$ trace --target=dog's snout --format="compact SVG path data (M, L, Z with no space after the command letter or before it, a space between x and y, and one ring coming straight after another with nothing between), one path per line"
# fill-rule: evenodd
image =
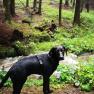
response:
M60 53L60 57L63 57L63 55L61 51Z
M60 53L60 60L64 60L64 54L60 51L59 55Z

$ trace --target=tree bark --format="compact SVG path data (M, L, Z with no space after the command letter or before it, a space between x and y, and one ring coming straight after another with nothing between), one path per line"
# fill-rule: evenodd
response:
M82 12L84 7L85 1L86 0L81 0L80 8L80 12Z
M76 4L75 8L74 19L73 24L77 24L80 25L80 6L81 0L76 0Z
M15 0L11 0L10 5L10 12L12 17L16 16L15 15Z
M62 0L60 0L59 7L59 26L61 26L62 20Z
M33 3L33 10L36 11L37 1L38 0L34 0Z
M38 13L40 16L42 13L42 0L39 0L39 4Z
M4 0L5 13L5 20L8 20L10 23L11 18L10 7L10 0Z
M69 6L69 0L65 0L65 2L64 6L67 7Z
M88 13L90 9L89 10L90 7L89 0L87 0L85 6L85 7L87 11Z
M74 9L75 5L75 0L73 0L72 8L73 7Z
M5 7L5 2L7 1L3 0L3 7Z
M29 7L29 0L26 0L26 7Z

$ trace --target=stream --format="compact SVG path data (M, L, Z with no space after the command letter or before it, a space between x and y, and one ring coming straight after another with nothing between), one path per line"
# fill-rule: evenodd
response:
M68 55L64 57L66 58L62 61L60 62L63 64L70 65L74 66L73 65L80 63L78 61L78 59L85 61L84 62L86 61L87 62L89 58L94 57L94 54L86 53L81 55L77 57L77 56L71 53L72 54L68 54ZM18 57L11 57L3 59L0 59L0 70L5 69L3 70L8 71L12 65L18 61L20 59L24 58L24 56L20 56Z

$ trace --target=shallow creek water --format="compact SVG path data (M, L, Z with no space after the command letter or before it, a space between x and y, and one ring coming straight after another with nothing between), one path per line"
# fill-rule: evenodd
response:
M61 61L63 64L70 64L74 65L80 62L78 62L79 59L84 61L85 62L86 60L87 62L90 57L94 57L94 54L86 53L84 54L83 54L77 57L76 55L72 54L68 54L68 56L65 56L65 60ZM24 56L21 56L17 57L11 57L3 59L0 59L0 70L4 68L7 72L8 71L10 67L20 59L24 58Z

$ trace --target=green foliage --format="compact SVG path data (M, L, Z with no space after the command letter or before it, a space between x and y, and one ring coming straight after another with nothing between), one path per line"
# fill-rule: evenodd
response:
M15 53L13 48L9 47L5 48L7 47L0 46L0 58L10 57L11 56L15 56Z
M45 32L47 31L42 32L38 31L33 31L35 32L32 32L30 39L32 42L39 42L50 41L51 39L50 35L47 33Z
M91 11L88 13L84 11L81 14L81 26L72 26L72 22L74 14L72 9L66 9L68 10L63 9L62 12L62 22L63 26L58 28L55 34L53 34L54 38L55 39L51 39L51 37L46 31L42 32L38 31L39 30L34 29L32 22L30 26L27 24L20 24L13 21L11 25L11 27L19 29L23 33L25 37L30 36L31 36L30 38L26 40L29 43L22 43L23 47L19 47L24 50L22 52L22 53L26 53L27 56L28 54L28 52L31 52L26 50L29 50L28 47L25 46L32 43L33 41L36 46L37 50L36 52L43 51L47 51L52 47L56 45L60 45L62 44L69 48L70 52L72 52L78 55L85 52L90 52L94 51L94 20L94 15L93 17L94 11ZM43 7L43 11L42 18L43 20L41 22L42 23L48 22L50 25L51 20L54 20L57 25L58 23L58 8L55 6L50 6L49 3L50 2L49 0L46 4L44 3L42 7ZM55 0L56 5L59 1L60 0ZM26 17L27 18L23 17L26 19L31 20L30 18ZM33 23L39 25L40 22L39 22L37 23ZM21 1L24 3L25 3L25 0ZM19 2L18 0L15 2ZM10 53L9 57L11 55ZM12 51L13 53L13 50Z
M75 76L75 80L73 81L77 82L75 81L79 82L79 84L82 90L89 91L91 91L93 89L94 85L94 63L90 62L89 63L83 62L85 63L80 63L77 70L76 69Z
M60 65L57 70L61 72L61 74L60 81L66 83L71 83L73 79L73 73L74 73L72 69L71 71L71 68L65 65Z
M92 33L93 34L89 34L85 36L80 38L68 39L65 41L64 42L64 43L70 50L76 54L79 54L85 52L89 52L94 51L93 48L94 50L94 41L93 43L94 39L94 34Z
M47 51L49 50L54 46L59 44L56 42L43 42L41 43L37 43L37 45L36 46L38 51Z
M35 49L36 51L36 46L34 42L30 42L27 44L23 42L17 41L13 44L14 46L14 50L16 48L15 52L16 50L20 53L19 54L23 55L27 55L33 53L34 53Z
M6 74L7 72L3 70L1 70L0 73L0 80L2 80ZM5 84L5 86L10 87L12 86L11 81L9 79Z
M1 72L0 70L0 79L4 79L3 78L6 73L6 72L2 70Z
M32 86L42 86L43 84L43 80L41 79L37 80L39 79L30 78L26 81L25 86L29 87Z
M69 83L67 84L72 83L77 87L78 87L82 88L80 89L86 91L91 91L93 89L94 85L94 63L89 61L88 63L86 62L82 63L84 62L82 62L78 64L78 68L75 70L71 67L67 65L59 65L58 69L57 70L61 72L61 76L60 79L57 79L55 78L51 81L58 83L63 83L61 82L65 83ZM60 81L57 81L58 80Z

